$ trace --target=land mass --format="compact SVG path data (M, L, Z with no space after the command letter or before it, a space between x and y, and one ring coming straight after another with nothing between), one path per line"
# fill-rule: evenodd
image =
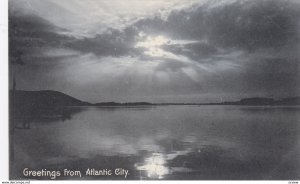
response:
M130 102L126 103L108 102L96 103L92 105L95 106L133 106L160 105L255 105L259 106L264 105L268 105L272 106L279 105L300 105L300 97L293 97L278 99L278 100L271 98L254 97L252 98L244 98L238 101L231 101L216 103L159 103L139 102Z
M10 102L9 104L10 108L10 112L11 116L16 117L26 117L55 116L69 117L75 110L67 110L62 107L71 106L88 106L93 104L87 102L81 101L75 98L60 92L56 91L47 90L41 91L27 91L17 90L13 91L11 90L9 94Z
M48 90L40 91L28 91L16 90L14 91L10 91L10 105L14 110L17 109L27 113L30 111L34 112L47 111L47 109L57 109L58 107L75 106L97 106L101 107L106 106L147 106L170 105L271 105L269 106L278 105L300 105L300 97L292 97L279 99L267 98L256 97L252 98L245 98L238 101L232 101L216 103L160 103L138 102L129 102L123 103L113 102L109 102L91 103L79 100L75 98L61 92Z
M256 98L245 98L238 101L232 101L216 103L160 103L138 102L127 102L125 103L111 102L91 103L79 100L73 97L68 95L61 92L49 90L39 91L30 91L17 90L13 91L10 91L10 111L11 117L42 117L53 116L65 119L69 118L73 113L80 111L79 108L64 108L67 107L85 106L92 107L118 107L155 106L180 105L240 105L263 106L279 106L300 105L300 97L292 97L279 99L254 97Z

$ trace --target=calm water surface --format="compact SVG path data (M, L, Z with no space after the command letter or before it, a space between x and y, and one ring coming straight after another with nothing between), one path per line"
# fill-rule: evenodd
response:
M22 174L23 169L27 167L33 170L43 169L52 170L62 170L66 168L73 170L80 170L83 178L73 177L71 179L125 179L123 175L99 176L84 176L87 168L94 168L98 170L122 168L129 170L129 174L126 179L249 179L300 179L300 148L299 144L300 138L300 107L265 107L231 106L158 106L156 107L122 107L118 108L76 107L76 113L65 119L52 117L36 119L30 119L30 129L15 129L12 140L13 144L13 151L12 178L24 178ZM57 177L57 179L68 179L68 177ZM50 179L48 177L39 179Z

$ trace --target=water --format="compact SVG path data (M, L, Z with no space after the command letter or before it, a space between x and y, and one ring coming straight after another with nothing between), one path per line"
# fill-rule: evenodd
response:
M169 179L206 179L300 179L299 169L300 163L299 135L300 131L300 107L259 107L237 106L157 106L153 107L98 107L76 107L76 113L65 119L53 117L30 119L30 127L25 129L17 128L12 136L13 154L11 173L11 178L49 179L49 176L43 177L24 177L23 172L24 167L34 170L64 171L64 169L77 170L81 171L82 176L60 176L55 179ZM112 175L91 176L86 174L87 168L99 170L112 170ZM125 177L122 173L118 175L114 173L116 168L121 168L129 171L129 175ZM22 127L22 121L16 121L16 127Z

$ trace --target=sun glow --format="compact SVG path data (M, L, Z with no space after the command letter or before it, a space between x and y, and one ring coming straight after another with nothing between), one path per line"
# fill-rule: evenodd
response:
M142 47L146 48L157 47L168 43L169 40L166 37L162 36L158 36L154 37L148 36L145 41L139 42L136 44L136 47Z
M144 53L147 55L158 57L165 57L169 55L169 53L165 51L160 47L167 44L171 41L170 40L163 36L159 35L160 36L151 37L153 36L147 36L145 40L143 41L137 42L137 45L136 43L135 48L142 48L146 49Z
M155 36L148 36L143 32L139 32L138 36L140 40L136 43L135 48L140 48L144 49L144 54L148 56L161 58L165 58L183 61L187 61L189 60L185 57L180 55L175 55L174 53L167 51L162 47L164 46L173 45L180 44L178 45L193 43L197 42L198 41L180 40L173 40L161 35Z

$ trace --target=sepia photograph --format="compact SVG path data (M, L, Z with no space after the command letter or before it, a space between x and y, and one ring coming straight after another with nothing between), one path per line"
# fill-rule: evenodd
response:
M8 0L8 62L8 76L9 114L8 127L9 180L186 180L286 180L291 181L300 180L300 0L294 0L23 0Z

